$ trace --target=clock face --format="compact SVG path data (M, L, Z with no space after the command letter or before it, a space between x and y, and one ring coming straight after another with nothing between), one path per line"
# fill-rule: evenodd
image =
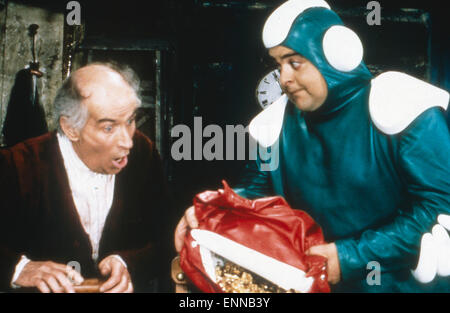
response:
M279 98L283 93L279 83L280 74L278 69L275 69L266 74L259 82L256 89L256 97L258 102L263 109L267 107Z

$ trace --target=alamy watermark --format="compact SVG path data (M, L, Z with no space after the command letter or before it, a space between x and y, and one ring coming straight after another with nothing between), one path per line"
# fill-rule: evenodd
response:
M366 277L366 281L369 286L377 285L381 285L381 267L379 262L375 261L371 261L367 264L366 269L370 271Z
M203 128L202 117L194 117L193 131L186 125L181 124L174 126L171 130L171 137L176 138L171 147L171 155L174 161L187 160L259 160L260 170L265 171L272 171L277 169L279 164L279 159L278 140L266 148L256 141L252 135L249 135L249 128L242 125L225 125L225 132L220 125L210 124ZM258 126L254 131L257 137L271 136L274 132L274 128L271 124Z
M66 6L66 10L70 10L67 15L66 20L67 24L71 26L76 25L81 25L81 4L77 1L69 1ZM367 24L371 26L374 25L381 25L381 4L377 1L371 1L367 3L366 8L368 10L372 10L368 14L366 18Z
M366 6L367 10L372 10L368 14L366 18L367 24L370 26L377 25L381 25L381 6L379 2L377 1L369 1Z
M74 271L75 271L81 274L81 266L79 262L75 261L70 261L70 262L66 264L66 272L68 273L68 277L71 283L75 283L73 272Z
M66 20L66 21L69 26L77 25L77 26L81 25L81 6L79 2L77 1L71 1L67 3L66 8L66 9L71 11L67 13Z

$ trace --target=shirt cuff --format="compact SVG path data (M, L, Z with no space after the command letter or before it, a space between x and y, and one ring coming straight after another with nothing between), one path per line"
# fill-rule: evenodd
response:
M126 269L127 267L127 265L121 256L116 254L117 255L111 255L114 257L118 259L125 267Z
M31 260L29 259L24 255L22 255L20 260L18 264L16 265L14 274L11 281L11 286L13 289L17 289L21 287L15 284L14 284L20 275L23 269Z
M363 279L367 274L366 269L366 265L363 260L358 249L358 242L354 239L347 239L343 240L337 240L335 243L337 248L339 261L340 265L342 281L356 280Z

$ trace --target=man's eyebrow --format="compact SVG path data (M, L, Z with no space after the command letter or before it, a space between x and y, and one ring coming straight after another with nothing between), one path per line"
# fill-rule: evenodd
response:
M302 55L296 52L291 52L293 53L288 53L284 55L281 56L281 59L285 59L293 56L300 56L298 57L305 58Z
M112 119L106 118L104 118L99 120L98 119L97 124L98 124L102 123L107 122L115 123L117 121Z
M116 120L108 118L102 118L97 121L97 124L100 124L106 122L116 123ZM135 117L136 117L137 111L137 110L136 108L127 120L131 119Z

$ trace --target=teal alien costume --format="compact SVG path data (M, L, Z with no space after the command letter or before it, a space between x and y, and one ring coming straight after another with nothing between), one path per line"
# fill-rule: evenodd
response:
M361 60L352 65L331 56L333 52L325 49L334 46L324 39L330 29L344 29L354 41L353 33L345 27L339 17L327 7L312 5L299 9L292 18L296 1L290 0L290 20L273 13L266 23L263 36L267 49L280 44L299 53L312 62L324 77L328 87L328 96L324 104L314 112L302 112L284 96L262 112L250 123L250 133L261 145L270 147L272 156L279 159L271 170L261 170L263 162L259 159L248 166L243 181L234 189L242 195L251 198L273 195L282 195L292 207L307 211L321 226L327 241L336 243L341 269L341 281L331 290L347 292L405 292L450 291L450 278L438 278L429 284L421 284L412 278L411 271L417 265L421 236L435 225L438 214L450 212L450 135L443 109L448 105L448 93L402 73L388 72L374 78ZM381 272L379 284L370 281L367 276L373 268L369 267L372 261L378 262ZM260 137L255 131L259 124L271 124L273 132L269 139ZM288 31L277 40L268 28L278 27L279 33L286 29L286 24ZM322 1L302 1L309 4Z

